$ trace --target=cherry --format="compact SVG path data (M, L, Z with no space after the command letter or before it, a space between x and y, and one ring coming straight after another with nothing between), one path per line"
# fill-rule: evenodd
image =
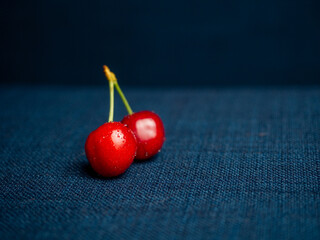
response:
M129 167L131 165L136 154L137 146L136 138L132 131L123 124L119 122L113 122L114 108L114 88L116 80L115 76L105 65L104 70L105 74L109 81L110 99L109 122L104 124L89 134L85 144L85 150L87 158L93 169L99 174L105 177L112 177L117 176L125 172Z
M123 124L119 122L110 122L104 124L89 134L85 145L85 149L86 155L93 169L99 174L105 177L112 177L117 176L125 172L129 167L132 163L136 153L137 147L135 136L133 135L132 131Z
M163 144L165 139L165 135L164 126L161 119L156 113L149 111L141 111L139 112L133 113L124 117L122 123L128 126L132 130L136 137L138 146L136 155L136 159L143 160L149 158L153 156L159 152Z
M125 96L120 88L115 75L111 72L107 66L104 66L105 72L107 77L109 81L113 83L123 102L129 114L129 115L123 118L122 123L132 130L137 140L137 150L136 159L144 160L153 156L159 152L163 144L165 139L165 135L164 126L159 116L153 112L149 111L143 111L135 113L134 114Z

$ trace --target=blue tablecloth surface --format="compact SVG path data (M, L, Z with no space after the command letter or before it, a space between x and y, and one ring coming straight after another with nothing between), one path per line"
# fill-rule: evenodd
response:
M186 89L172 88L123 88L134 110L154 110L162 117L166 130L166 141L160 154L149 161L134 163L126 173L115 179L102 179L94 173L87 162L84 151L84 143L89 133L107 120L109 95L107 87L37 86L30 87L18 86L1 86L0 94L0 239L303 239L320 239L320 91L319 87ZM115 120L120 121L126 112L117 96Z

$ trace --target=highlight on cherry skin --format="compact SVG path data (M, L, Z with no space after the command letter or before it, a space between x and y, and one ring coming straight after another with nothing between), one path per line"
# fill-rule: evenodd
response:
M165 140L165 132L163 123L160 117L156 113L149 111L142 111L134 113L125 116L121 122L131 129L136 137L137 141L137 148L136 159L140 160L144 160L149 158L157 154L160 150Z
M106 177L114 177L119 175L125 172L129 168L133 161L136 154L137 146L135 137L131 130L123 124L119 122L110 122L104 124L89 134L85 144L85 150L87 158L90 163L91 167L100 175Z

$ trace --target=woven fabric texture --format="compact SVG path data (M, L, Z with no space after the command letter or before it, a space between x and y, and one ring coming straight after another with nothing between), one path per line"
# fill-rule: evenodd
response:
M87 135L107 120L108 108L108 88L82 87L2 87L0 91L0 140L0 239L320 239L320 88L246 89L124 89L134 110L153 110L161 116L166 128L166 141L160 154L149 161L134 163L126 173L115 179L103 179L94 174L85 158L84 145ZM119 121L126 112L120 101L116 97L115 120Z

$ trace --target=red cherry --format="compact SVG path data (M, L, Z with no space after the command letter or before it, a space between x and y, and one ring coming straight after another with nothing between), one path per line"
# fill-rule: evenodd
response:
M132 163L136 153L137 148L136 139L134 135L131 130L119 122L110 122L104 124L89 134L89 135L86 141L85 148L86 155L93 169L99 174L105 177L112 177L117 176L125 172L129 167Z
M153 156L159 152L165 140L165 135L164 126L162 121L158 115L153 112L149 111L143 111L135 113L125 116L121 122L129 127L134 133L136 137L137 141L138 148L137 150L136 159L144 160Z

